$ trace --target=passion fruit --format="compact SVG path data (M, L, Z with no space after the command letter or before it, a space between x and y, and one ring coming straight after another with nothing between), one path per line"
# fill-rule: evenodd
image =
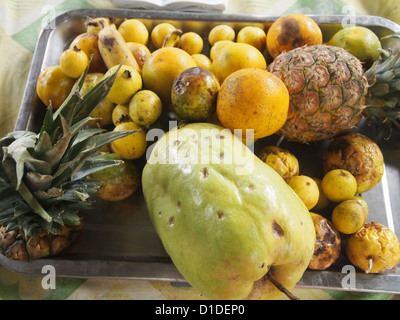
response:
M176 113L180 118L191 121L206 121L210 115L214 113L216 109L216 101L220 86L218 81L212 72L200 67L195 67L184 70L176 77L173 83L171 93L171 100L173 108Z

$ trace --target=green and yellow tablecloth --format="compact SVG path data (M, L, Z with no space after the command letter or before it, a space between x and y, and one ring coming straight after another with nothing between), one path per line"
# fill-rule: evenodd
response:
M112 8L111 1L103 0L89 0L85 1L73 0L0 0L0 136L13 130L22 98L36 42L41 29L56 16L69 10L83 8ZM43 277L19 274L9 270L0 265L0 299L42 299L61 300L65 299L94 300L107 299L160 300L189 299L193 300L204 299L199 293L187 285L160 281L65 278L56 278L56 289L43 289L42 284ZM270 0L229 0L225 13L276 15L292 12L299 12L307 14L346 14L353 12L358 15L376 15L390 19L400 24L400 4L398 0L288 0L284 1ZM400 299L397 295L377 293L355 293L340 291L294 288L293 293L302 299L322 300L335 299L345 300L350 299Z

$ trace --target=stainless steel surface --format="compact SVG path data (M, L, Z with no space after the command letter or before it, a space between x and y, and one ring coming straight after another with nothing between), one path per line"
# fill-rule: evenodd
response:
M96 209L85 213L85 228L79 239L69 248L56 257L38 260L28 263L9 260L0 255L0 263L14 271L27 274L40 275L43 266L50 264L56 268L57 276L90 278L94 277L124 279L144 279L151 280L184 281L165 252L148 218L145 204L139 190L135 195L123 201L114 203L97 200ZM36 80L41 69L47 66L58 64L59 56L77 34L84 32L84 17L109 16L120 18L141 18L154 24L167 20L179 20L184 31L194 28L205 36L213 25L226 21L233 24L236 28L251 23L261 23L267 28L278 17L187 13L178 13L134 10L102 9L87 9L67 12L56 18L55 22L50 23L50 27L43 30L38 40L19 115L16 125L16 129L36 130L40 127L44 109L35 92ZM400 133L396 132L390 141L385 141L382 136L364 124L359 130L379 143L384 154L386 170L384 178L373 190L363 195L369 204L370 210L369 220L380 222L390 227L400 236L400 193ZM342 268L349 265L343 253L341 257L330 269L323 271L307 270L297 287L377 292L400 293L400 270L396 269L384 274L370 275L358 272L355 278L355 286L349 289L345 287L348 273ZM302 172L309 175L320 174L317 164L321 159L321 154L324 144L310 145L301 145L284 141L282 146L290 148L299 159ZM380 36L399 31L400 26L383 18L371 16L356 16L356 24L371 28ZM312 16L320 26L326 40L341 27L346 18L342 16ZM264 139L262 144L273 143L275 138ZM262 147L260 143L255 146L256 150Z

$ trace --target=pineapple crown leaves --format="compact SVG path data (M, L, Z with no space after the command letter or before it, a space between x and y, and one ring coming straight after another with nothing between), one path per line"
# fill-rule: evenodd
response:
M374 124L379 126L384 125L388 132L386 139L391 137L393 126L400 128L400 51L395 52L390 48L386 49L379 49L380 54L380 58L376 60L373 65L364 73L368 80L369 86L368 94L366 98L366 103L367 107L365 111L366 116L370 124ZM400 32L397 32L382 38L383 39L393 38L394 39L400 39Z
M89 67L88 66L76 83L64 103L55 112L50 105L46 113L39 133L27 131L18 131L10 132L0 139L0 224L9 230L20 229L27 236L36 236L43 230L52 233L59 233L65 224L76 225L80 224L79 212L91 208L93 203L88 201L91 194L97 191L101 182L89 179L88 175L94 172L121 163L117 160L107 160L99 158L101 154L97 152L100 148L114 140L127 136L136 131L108 131L97 128L86 128L87 122L92 119L90 115L96 106L106 97L114 82L119 68L108 77L99 82L92 90L81 96L80 91Z

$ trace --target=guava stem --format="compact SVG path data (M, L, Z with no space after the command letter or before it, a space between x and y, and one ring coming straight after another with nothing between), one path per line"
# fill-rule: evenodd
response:
M282 292L291 300L301 300L296 296L294 295L288 290L280 283L274 279L270 273L269 272L264 276L273 284L274 284L277 289Z

